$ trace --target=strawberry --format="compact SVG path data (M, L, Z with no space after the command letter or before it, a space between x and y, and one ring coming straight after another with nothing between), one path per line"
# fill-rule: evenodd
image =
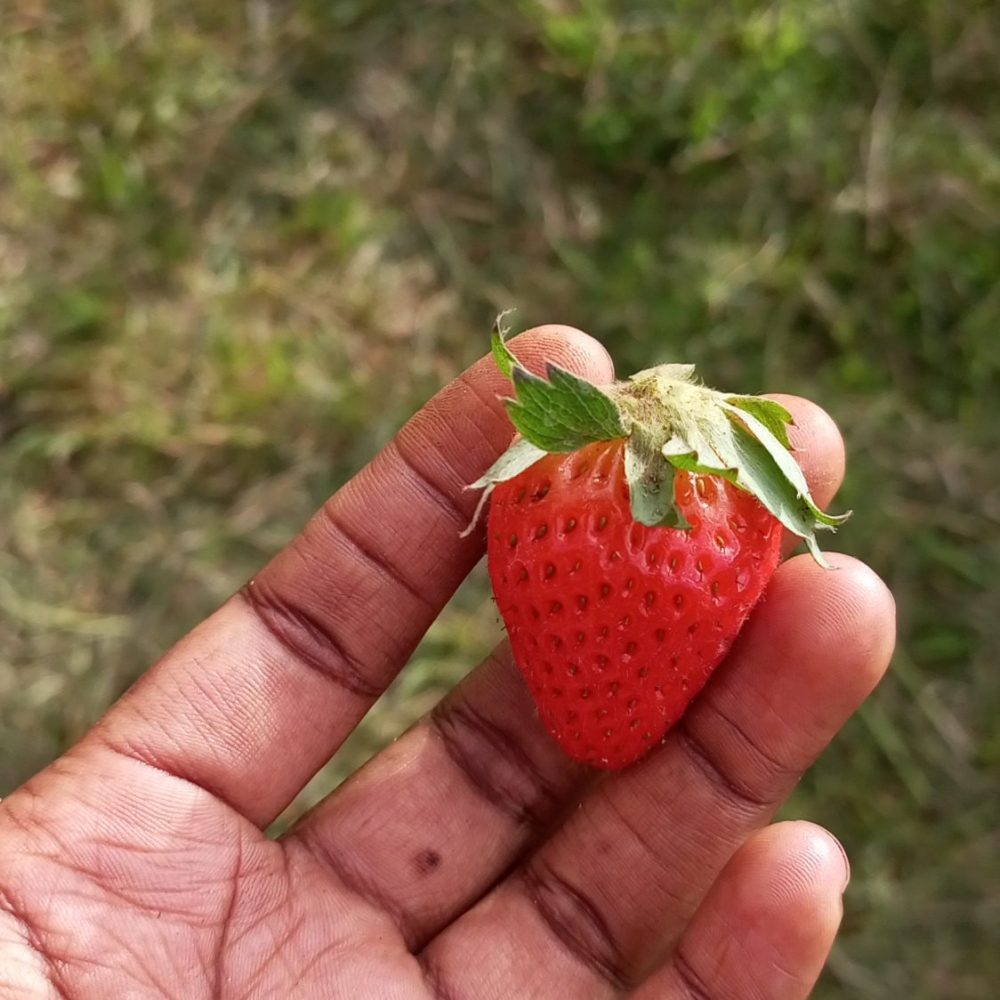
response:
M814 537L818 529L832 530L849 515L833 516L820 512L788 447L789 413L772 400L719 393L695 382L692 366L663 365L601 389L551 364L544 379L528 373L516 360L498 323L493 336L493 355L516 389L506 408L520 437L474 486L491 500L487 527L489 572L514 655L550 733L570 758L599 768L618 769L636 761L662 740L723 659L779 563L782 525L803 538L819 563L826 565Z
M613 769L639 759L678 718L728 649L778 563L781 533L777 521L753 496L714 476L680 472L675 483L677 505L691 528L647 527L631 517L622 442L593 443L574 453L549 455L493 492L488 527L488 559L494 591L518 663L535 698L545 724L572 759Z

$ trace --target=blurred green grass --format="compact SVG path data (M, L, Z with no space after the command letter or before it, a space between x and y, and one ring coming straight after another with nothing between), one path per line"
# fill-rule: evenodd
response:
M12 788L77 737L150 661L247 578L428 394L481 352L493 312L516 304L520 323L571 322L601 337L625 372L666 358L695 361L708 381L745 391L779 389L813 396L839 419L852 459L841 505L858 511L837 545L871 561L900 602L900 650L891 676L808 777L787 812L830 824L855 861L843 935L817 996L986 999L1000 980L1000 679L1000 483L995 405L1000 378L1000 13L987 0L844 0L714 4L620 0L440 0L403 7L370 0L251 1L212 9L152 0L13 1L0 12L0 794ZM465 586L366 725L293 807L293 816L436 700L498 636L481 570Z

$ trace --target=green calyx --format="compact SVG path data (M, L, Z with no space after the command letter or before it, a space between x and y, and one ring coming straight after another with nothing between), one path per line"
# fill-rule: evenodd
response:
M493 328L492 350L499 369L512 380L515 395L505 401L509 416L520 437L471 488L483 490L476 521L492 488L520 474L548 453L567 453L598 441L624 439L625 465L633 517L647 526L690 528L676 504L673 485L677 469L720 476L755 496L776 519L805 541L816 562L828 566L817 544L816 532L835 529L850 515L827 515L812 500L804 475L791 453L787 429L793 418L779 403L761 397L725 394L697 383L691 365L667 364L639 372L628 379L600 388L550 363L543 379L522 367L507 345L502 314Z

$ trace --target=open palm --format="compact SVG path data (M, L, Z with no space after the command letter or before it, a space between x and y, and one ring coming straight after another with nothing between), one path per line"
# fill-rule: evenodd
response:
M831 574L801 556L785 562L723 668L663 745L637 766L601 779L563 757L543 731L504 645L443 703L276 842L261 833L343 741L381 693L482 551L482 535L460 538L476 498L462 491L508 445L511 432L496 396L503 382L489 361L474 366L421 410L378 457L323 507L298 538L238 594L164 656L78 745L0 804L0 998L441 998L800 998L809 995L837 929L848 869L836 841L811 823L767 824L798 779L882 675L893 643L893 601L872 571L842 556ZM830 418L803 400L782 398L799 420L794 441L816 497L828 502L842 475L842 445ZM550 326L522 336L516 350L530 368L549 358L596 380L610 378L609 362L598 344L576 331Z

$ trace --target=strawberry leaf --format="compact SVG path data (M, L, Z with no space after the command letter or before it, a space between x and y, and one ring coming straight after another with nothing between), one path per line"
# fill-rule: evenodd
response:
M692 527L675 503L675 469L656 449L655 444L639 433L632 433L625 446L625 475L629 487L631 514L636 521L650 527L672 527L686 530Z
M495 322L491 340L492 352L499 369L512 380L515 397L505 402L512 422L523 438L547 452L571 452L590 443L624 437L627 431L615 401L595 385L551 363L546 366L546 378L535 375L522 366L506 343L507 330L501 314Z
M624 437L626 430L614 401L595 386L553 365L548 365L548 381L518 366L513 369L512 378L516 397L506 403L511 421L524 438L549 452L572 452L590 443Z
M821 566L830 568L818 546L815 535L816 529L831 528L847 515L834 519L819 510L808 495L808 489L802 494L791 480L776 469L775 460L760 438L734 422L733 444L737 453L740 473L738 485L754 494L781 524L804 539L812 555Z
M547 452L521 437L511 445L478 480L466 487L467 490L479 489L483 491L480 497L471 522L460 535L465 538L473 531L479 520L486 503L494 488L499 484L510 480L525 471L546 455Z
M697 442L697 447L693 446L688 439L675 433L660 449L662 455L676 468L685 470L690 472L721 476L735 483L737 478L736 471L726 466L725 460L712 446L710 438L701 433L701 428L695 427L695 433L690 433L691 439Z
M476 482L469 485L465 489L487 489L500 483L510 480L529 468L547 454L544 450L522 438L515 441Z
M821 510L812 499L805 476L797 462L770 429L745 410L740 411L722 403L722 407L737 432L734 439L743 453L746 466L767 471L763 478L758 477L757 488L751 489L776 517L792 531L802 537L818 562L825 565L815 540L815 530L834 530L849 518L850 512L840 515L831 515ZM785 517L772 509L761 489L767 489L768 493L780 492L786 495ZM791 503L787 503L788 493L792 494Z
M686 422L683 438L675 434L662 448L665 457L674 467L692 472L721 476L753 495L788 529L804 539L814 557L822 565L826 566L815 539L816 530L831 530L844 521L848 515L835 516L824 513L812 500L803 471L776 434L745 407L737 407L713 393L710 405L701 405L698 419Z
M789 411L775 401L755 396L728 396L725 402L748 413L766 427L785 449L791 448L787 430L787 426L794 423L792 416Z
M510 329L504 325L504 318L513 311L507 310L498 315L494 322L491 337L491 352L499 370L508 379L512 378L512 370L519 365L517 359L506 344L506 339Z
M726 468L710 465L700 461L698 452L692 452L671 453L667 459L674 468L696 473L719 476L735 484L738 482L738 471L733 468Z

